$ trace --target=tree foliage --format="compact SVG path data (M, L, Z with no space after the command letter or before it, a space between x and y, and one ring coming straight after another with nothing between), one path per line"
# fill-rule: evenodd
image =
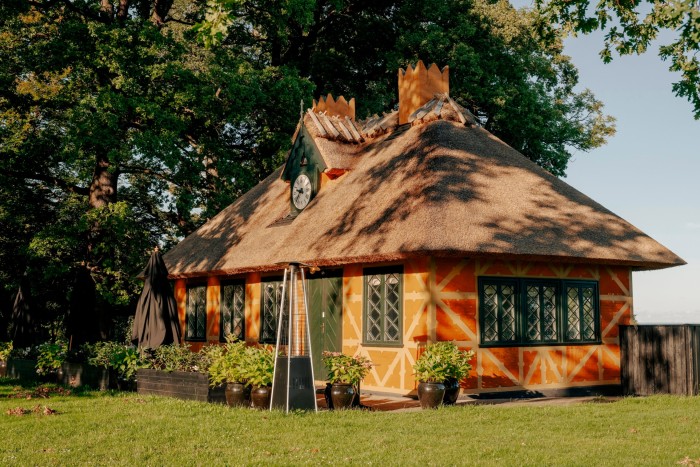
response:
M555 30L544 39L534 33L538 15L513 9L506 1L468 0L212 0L207 2L180 0L7 0L0 3L0 274L6 287L16 287L18 278L28 269L41 303L57 317L66 306L77 269L88 268L95 282L100 307L123 307L132 302L140 284L135 279L154 245L166 247L192 231L280 165L299 117L299 102L328 92L357 98L359 116L391 109L397 102L397 69L420 59L450 66L451 94L477 116L486 128L556 175L564 175L572 149L587 150L602 144L613 131L613 120L602 113L602 105L589 91L577 92L578 72L562 52L561 37Z
M541 15L540 31L544 36L561 32L574 34L579 33L586 34L596 30L605 32L604 43L600 55L604 62L610 62L615 52L620 55L640 54L646 52L653 41L659 39L660 34L671 39L659 47L659 56L664 60L670 60L669 70L680 73L681 79L671 85L676 96L687 98L693 106L695 119L700 119L700 62L698 55L700 48L700 6L696 0L635 0L622 2L606 0L593 5L587 0L537 0L536 5Z

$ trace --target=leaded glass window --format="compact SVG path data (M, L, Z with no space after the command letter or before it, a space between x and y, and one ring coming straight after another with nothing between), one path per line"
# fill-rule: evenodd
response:
M276 344L276 336L279 314L281 305L283 281L279 280L267 280L262 283L262 295L260 335L260 343Z
M368 269L364 271L365 283L364 308L364 343L398 345L402 343L402 303L403 299L402 282L402 268L382 268Z
M186 332L185 336L186 340L195 341L201 341L206 340L207 312L206 307L206 285L187 286L186 328Z
M239 340L245 340L245 283L226 283L221 285L220 312L220 339L222 342L226 340L227 336L231 335Z
M567 307L567 323L566 336L568 341L592 341L596 339L598 326L596 301L597 303L597 292L594 284L586 283L575 283L566 285Z
M556 284L546 284L526 283L525 290L526 304L525 337L528 342L549 342L556 341L558 336L557 331L557 308L558 296Z
M597 283L592 281L550 280L481 277L479 281L479 311L482 345L522 345L584 343L600 341L600 333Z
M485 285L483 289L483 328L482 337L484 342L515 342L517 339L517 328L516 307L517 303L516 288L516 283L513 281L500 281L491 283Z

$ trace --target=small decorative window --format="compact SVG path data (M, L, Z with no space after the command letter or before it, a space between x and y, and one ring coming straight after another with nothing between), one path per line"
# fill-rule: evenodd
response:
M202 341L206 340L207 317L206 302L206 294L207 286L203 284L204 285L187 286L187 293L186 320L186 328L185 339L191 341Z
M598 295L596 285L592 283L567 283L566 288L566 341L579 341L586 342L595 341L598 334L597 303Z
M479 281L479 312L481 332L481 345L494 346L588 343L600 342L600 334L597 282L591 281L549 280L481 277Z
M513 281L493 281L484 285L482 297L483 297L483 342L514 342L517 340L516 325L516 283Z
M402 267L385 268L365 269L364 274L365 281L364 306L364 344L400 345L402 341L402 305L403 299L402 276Z
M221 285L220 312L220 341L224 342L229 334L239 340L245 340L245 283L225 283Z
M278 321L281 307L282 292L283 282L278 279L273 280L264 280L262 284L262 295L260 335L259 339L260 343L275 344Z

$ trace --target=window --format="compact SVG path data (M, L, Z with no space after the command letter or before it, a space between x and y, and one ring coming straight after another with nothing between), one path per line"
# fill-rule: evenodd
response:
M364 328L364 344L401 345L402 341L402 303L403 299L402 278L402 267L385 268L365 269L364 274L365 283L364 290L363 318Z
M220 341L225 342L227 335L232 335L239 340L245 340L245 283L225 283L221 285L220 312Z
M590 343L599 342L600 338L597 282L588 281L547 280L481 277L479 283L481 345L528 345Z
M191 341L202 341L206 340L207 315L206 304L206 295L207 285L187 286L186 330L185 339Z
M282 288L283 284L282 280L276 279L265 279L262 284L262 297L260 334L259 339L260 343L276 344L276 335L282 296Z

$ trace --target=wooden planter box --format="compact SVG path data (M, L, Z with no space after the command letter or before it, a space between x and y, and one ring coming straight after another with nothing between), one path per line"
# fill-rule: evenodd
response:
M11 358L7 360L6 375L8 378L19 379L23 381L38 381L39 376L36 372L36 360L18 359Z
M137 372L137 393L147 395L157 395L177 398L187 400L194 400L204 402L225 403L225 386L221 386L214 388L210 388L208 376L200 373L192 372L168 372L160 370L146 369L139 369Z
M59 383L70 387L88 386L94 389L98 389L102 391L117 388L117 376L114 372L102 367L98 367L81 363L64 362L62 365L59 375Z

